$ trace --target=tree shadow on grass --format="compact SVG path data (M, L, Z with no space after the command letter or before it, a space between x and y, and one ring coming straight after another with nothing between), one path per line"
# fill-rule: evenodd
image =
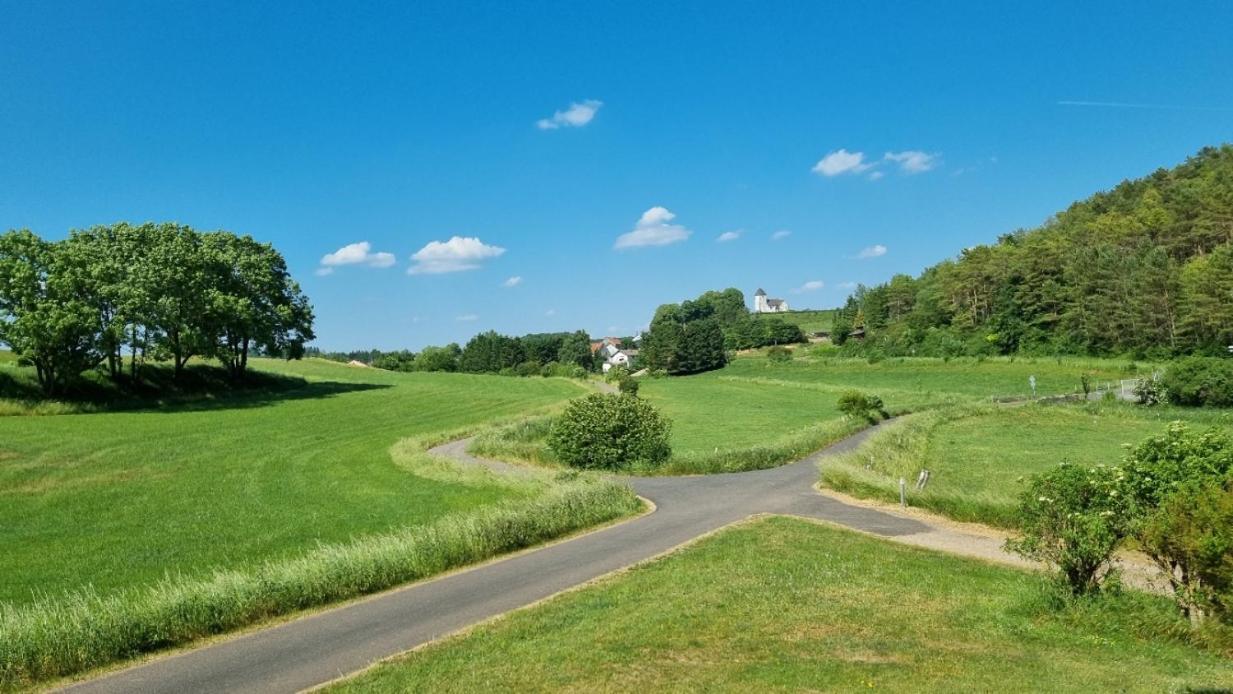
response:
M291 400L327 398L349 393L389 388L391 385L337 381L309 381L300 377L252 370L238 382L230 378L225 369L205 364L188 366L176 380L171 368L156 364L143 366L139 379L115 383L100 372L89 372L69 386L62 395L52 398L45 396L28 369L0 369L0 398L17 403L15 414L22 414L23 407L31 413L154 412L170 413L224 409L253 408Z

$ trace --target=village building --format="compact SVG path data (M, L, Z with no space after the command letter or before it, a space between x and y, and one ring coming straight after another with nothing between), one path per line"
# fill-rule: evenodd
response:
M768 298L766 293L762 288L758 288L754 296L754 311L757 313L771 313L786 312L790 310L786 300L777 298Z

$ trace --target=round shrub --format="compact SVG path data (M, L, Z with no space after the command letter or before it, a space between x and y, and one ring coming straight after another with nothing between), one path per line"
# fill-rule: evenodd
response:
M837 403L837 408L844 414L856 418L862 418L874 424L881 418L888 418L889 414L885 409L883 401L879 396L868 394L855 390L848 390L841 394Z
M767 351L767 357L769 361L777 363L787 362L793 360L793 351L783 346L772 346Z
M637 380L632 377L627 375L619 379L618 384L618 389L620 393L632 396L636 396L640 385Z
M1169 366L1161 380L1171 402L1179 405L1224 407L1233 406L1233 359L1206 357L1190 357L1178 361Z
M670 423L649 403L629 395L594 394L569 402L561 416L554 420L547 443L559 460L573 467L588 469L619 470L660 465L669 458L671 451L669 440Z

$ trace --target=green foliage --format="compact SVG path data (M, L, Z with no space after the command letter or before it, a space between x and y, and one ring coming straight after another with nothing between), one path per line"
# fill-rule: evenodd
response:
M561 342L556 359L561 363L576 365L589 370L592 366L592 355L590 349L590 339L585 331L577 331L565 337Z
M627 395L636 397L639 390L639 381L626 373L618 380L618 388L620 393Z
M870 423L876 423L881 418L889 417L882 400L879 396L864 393L857 390L848 390L840 394L837 406L840 412L852 418L866 420Z
M653 371L661 370L673 375L691 374L721 368L727 360L723 330L718 319L710 317L710 312L698 308L698 304L685 301L683 305L667 304L659 308L647 334L644 335L641 362Z
M1164 434L1150 437L1143 441L1127 455L1122 467L1125 478L1123 485L1137 512L1144 513L1161 505L1167 497L1184 488L1189 482L1223 478L1233 470L1233 443L1228 436L1216 428L1195 432L1184 422L1176 421L1169 424Z
M958 257L927 269L917 278L900 275L877 287L858 287L835 321L832 337L855 353L874 346L889 355L925 354L940 356L992 354L1134 354L1156 359L1172 354L1221 353L1233 342L1233 241L1228 220L1233 217L1233 145L1205 148L1175 168L1126 182L1070 206L1040 228L1005 234L995 244L965 249ZM866 328L868 346L845 338L850 328Z
M780 346L774 346L767 350L766 355L768 360L775 363L782 363L791 361L793 358L793 350Z
M16 608L0 604L0 688L29 685L232 630L273 617L386 589L548 540L637 511L640 504L627 487L609 482L579 480L559 487L533 501L509 504L443 517L432 524L363 537L344 544L322 546L296 558L271 560L250 569L219 571L204 579L169 578L151 588L104 596L87 590L59 600L47 600Z
M66 241L44 242L28 231L12 231L0 237L0 339L35 367L43 392L53 396L84 371L104 361L113 380L119 381L123 374L123 348L129 348L129 381L136 382L145 356L171 359L177 376L194 355L218 359L237 380L244 375L251 352L294 359L303 356L305 343L313 339L311 306L289 273L283 257L269 245L223 231L200 234L189 227L170 224L119 224L72 232Z
M758 316L748 315L723 327L725 346L729 349L737 350L750 349L771 345L786 345L806 342L805 336L800 327L778 316Z
M1019 497L1019 506L1021 537L1006 541L1007 548L1029 559L1045 562L1056 568L1065 584L1074 595L1087 595L1099 592L1103 581L1113 572L1111 561L1114 551L1128 532L1129 515L1119 488L1119 475L1115 469L1102 466L1087 469L1064 463L1049 471L1033 476Z
M547 443L559 460L573 467L588 469L626 470L660 465L670 457L670 425L649 402L627 395L609 395L594 394L570 402L553 424Z
M487 331L473 337L462 350L459 360L459 370L472 373L497 373L506 368L512 368L525 361L526 353L521 342L516 338L501 335L493 331Z
M1161 384L1166 392L1170 401L1178 405L1224 407L1233 406L1233 359L1193 356L1172 363L1165 371Z
M1139 379L1135 385L1133 391L1136 401L1141 405L1150 406L1154 406L1159 404L1165 400L1167 396L1167 392L1158 376L1154 374L1151 376Z
M1233 481L1222 482L1210 479L1205 481L1192 480L1166 498L1160 506L1145 519L1136 536L1140 547L1155 560L1169 580L1180 610L1197 627L1208 615L1233 624Z

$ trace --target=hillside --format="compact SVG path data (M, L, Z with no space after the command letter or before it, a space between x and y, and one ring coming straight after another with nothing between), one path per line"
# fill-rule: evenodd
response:
M1222 353L1233 341L1233 145L1204 148L1174 169L1163 169L1077 202L1040 227L1002 235L995 244L966 248L959 257L928 268L917 278L899 274L883 285L858 289L841 312L835 332L865 324L870 337L860 349L899 354L1065 353L1164 356L1181 353Z
M771 314L757 314L759 318L776 317L781 319L788 323L798 326L807 336L818 331L830 331L837 309L822 309L820 310L800 310Z

